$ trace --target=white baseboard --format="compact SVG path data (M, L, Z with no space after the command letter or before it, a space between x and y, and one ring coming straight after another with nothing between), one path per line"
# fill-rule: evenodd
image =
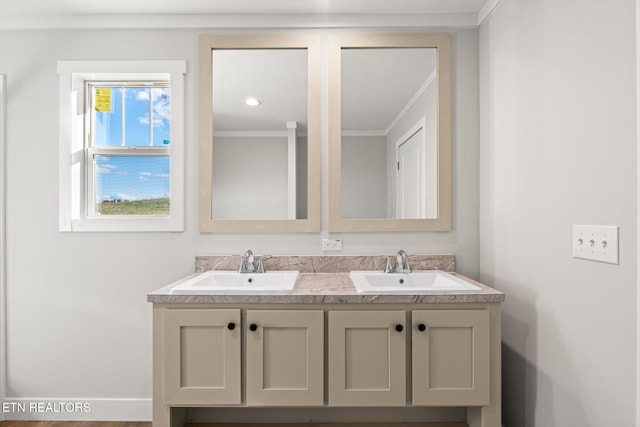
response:
M80 398L58 399L24 398L7 398L2 401L0 408L0 419L9 420L35 420L58 421L152 421L152 399L86 399Z

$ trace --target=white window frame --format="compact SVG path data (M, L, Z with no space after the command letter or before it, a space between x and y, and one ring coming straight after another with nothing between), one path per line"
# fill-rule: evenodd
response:
M59 230L67 232L135 231L184 231L184 76L186 72L186 60L135 61L58 61L60 100L59 157L59 185L60 195ZM170 212L169 216L123 215L94 215L90 196L93 192L89 190L93 173L88 160L98 151L108 154L109 148L96 149L87 144L87 124L91 118L86 117L87 83L93 81L140 81L144 80L168 81L171 89L170 166ZM146 147L142 150L131 149L131 155L143 155L144 151L157 151L150 147Z

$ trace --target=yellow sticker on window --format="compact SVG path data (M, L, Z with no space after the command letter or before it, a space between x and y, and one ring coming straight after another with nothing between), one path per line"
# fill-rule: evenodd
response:
M111 88L97 88L95 92L95 110L98 112L111 112Z

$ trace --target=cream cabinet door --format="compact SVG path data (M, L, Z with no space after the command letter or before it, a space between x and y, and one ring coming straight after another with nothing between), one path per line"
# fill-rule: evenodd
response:
M406 311L330 311L328 315L328 332L329 406L404 406L406 402Z
M475 406L488 405L490 401L490 391L489 310L419 310L412 312L412 360L413 382L413 404L427 406Z
M169 404L241 404L241 330L239 309L171 309L166 311L164 319L165 384L165 401Z
M289 311L285 310L247 310L246 332L246 397L247 405L264 406L322 406L324 402L324 312L320 310Z

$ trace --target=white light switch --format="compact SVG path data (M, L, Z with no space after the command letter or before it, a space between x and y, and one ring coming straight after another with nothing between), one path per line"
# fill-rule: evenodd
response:
M615 264L619 263L618 250L618 226L613 226L573 225L573 257L580 258Z

